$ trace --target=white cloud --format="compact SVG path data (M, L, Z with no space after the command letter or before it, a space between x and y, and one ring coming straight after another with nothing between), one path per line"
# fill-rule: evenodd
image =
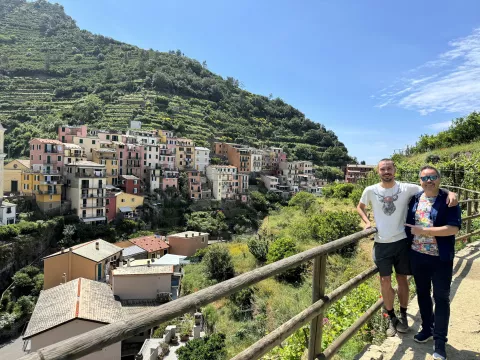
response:
M436 131L440 131L448 129L452 124L452 122L451 120L449 121L442 122L430 124L425 126L425 127Z
M397 80L394 86L385 88L380 91L381 102L375 106L381 108L390 105L396 105L406 109L417 110L422 116L438 111L454 113L466 113L480 109L480 28L476 28L469 36L449 42L451 49L437 56L437 58L407 72L408 77Z

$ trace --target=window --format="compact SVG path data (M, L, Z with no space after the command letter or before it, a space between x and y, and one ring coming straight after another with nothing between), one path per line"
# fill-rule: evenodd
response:
M133 198L131 198L131 202L134 202L136 200ZM135 190L136 190L136 189L135 188Z
M138 192L138 188L134 188L133 191L134 194L137 194ZM134 201L134 199L131 200Z
M110 135L106 135L106 139L109 140L110 139Z
M106 199L106 205L109 205L110 203L110 199Z
M50 195L49 198L51 200L53 200L53 195Z
M33 160L33 155L31 155L30 159Z
M40 154L39 156L39 160L42 160L42 158Z
M82 144L83 144L83 139L79 139L79 143Z
M138 180L134 180L133 182L135 186L136 185L138 184Z
M121 202L124 203L125 201L125 199L121 199Z
M83 210L82 213L82 217L85 218L86 216L86 210Z
M92 145L95 145L96 144L96 140L92 140Z
M32 145L32 150L35 150L35 145Z
M12 213L12 211L11 207L9 207L6 209L6 213L8 214Z
M109 209L107 207L106 211L107 215L109 213Z

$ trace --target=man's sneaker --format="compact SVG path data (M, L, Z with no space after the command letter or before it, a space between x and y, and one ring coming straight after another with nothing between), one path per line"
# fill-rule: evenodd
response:
M388 327L386 331L387 338L388 337L392 337L396 335L397 331L396 327L399 320L395 317L390 318L389 316L388 321Z
M401 333L406 333L408 330L409 329L407 316L406 314L401 314L400 320L399 318L396 327L397 331Z
M418 343L425 343L433 339L433 336L431 332L424 331L424 329L421 330L421 331L414 336L414 341Z
M434 360L445 360L447 359L445 343L444 341L440 340L436 339L438 340L435 340L435 347L433 357Z

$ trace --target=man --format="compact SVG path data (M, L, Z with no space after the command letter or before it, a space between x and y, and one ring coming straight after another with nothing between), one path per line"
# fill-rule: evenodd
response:
M435 342L433 358L437 360L446 360L446 347L450 310L450 303L449 299L453 268L455 237L461 226L461 210L459 206L449 207L445 206L446 193L440 188L440 174L437 169L431 166L423 166L419 174L422 191L415 195L410 202L406 222L408 239L411 243L411 252L410 256L412 272L415 280L418 301L422 322L422 330L413 337L416 342L424 343L432 339L432 334ZM435 313L433 313L433 306L430 292L433 282L433 295L435 302Z
M420 186L406 183L396 182L395 177L396 168L394 162L390 159L382 159L378 164L378 173L381 179L380 183L367 187L364 191L357 207L357 211L365 223L367 228L371 227L370 221L366 213L366 206L371 203L377 230L373 252L374 261L379 270L380 278L381 292L384 302L384 308L388 315L388 327L386 332L387 336L394 336L397 332L408 332L408 324L406 312L409 298L409 291L407 277L410 273L409 248L404 227L409 201L414 195L423 189ZM394 309L394 303L395 293L392 287L391 281L392 267L394 267L398 286L398 295L400 306L400 319L397 318ZM455 193L450 193L445 201L454 205L458 203Z

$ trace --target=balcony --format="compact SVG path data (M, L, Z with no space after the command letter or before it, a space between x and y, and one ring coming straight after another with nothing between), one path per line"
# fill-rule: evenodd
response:
M95 204L83 204L82 203L81 208L101 208L105 207L105 203L103 202Z
M75 173L75 177L80 178L104 178L106 177L106 173L103 171L99 172L77 172Z
M43 165L55 165L55 167L58 161L55 159L48 159L50 160L46 159L48 160L43 160Z
M42 190L37 190L37 194L42 195L59 195L62 193L60 192L55 190L51 191L53 190L44 191Z
M92 191L90 192L82 190L81 198L85 199L88 198L102 198L106 197L106 194L102 191Z
M38 171L38 172L42 174L55 175L59 175L59 176L61 175L59 171L60 170L54 169L42 169Z
M42 181L41 180L40 185L62 185L62 183L58 180L48 180L46 181Z

